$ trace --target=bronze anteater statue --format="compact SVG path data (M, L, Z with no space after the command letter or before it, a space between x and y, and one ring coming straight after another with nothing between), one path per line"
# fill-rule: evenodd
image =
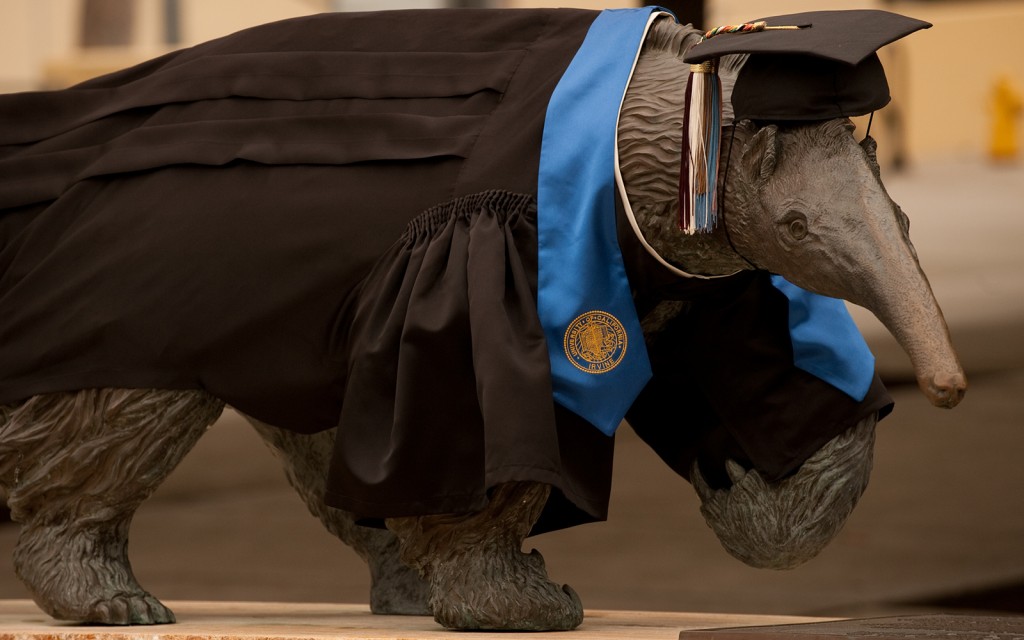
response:
M131 516L229 404L247 416L284 461L290 481L325 525L369 561L375 613L428 613L454 629L572 629L584 615L576 593L549 580L540 554L520 551L526 535L606 517L614 428L622 417L700 493L703 513L730 553L755 566L791 567L816 554L837 533L868 482L875 422L892 406L861 340L835 297L863 305L877 314L910 354L924 393L938 406L954 407L967 387L943 319L909 240L907 219L881 185L873 140L855 141L849 117L884 106L888 89L873 76L870 106L787 118L732 111L745 71L760 55L729 55L719 60L723 106L717 181L719 223L693 235L679 229L679 174L689 65L681 59L703 36L656 10L425 11L319 15L257 27L63 90L0 97L0 479L21 532L14 567L41 608L58 619L107 624L168 624L174 615L135 581L126 553ZM811 35L837 13L818 12L789 20ZM552 215L550 190L592 203ZM569 319L549 333L547 303L565 304ZM569 153L560 173L549 173L544 148ZM605 239L577 251L590 265L560 261L594 233ZM613 99L583 99L609 77ZM573 405L573 375L593 394ZM589 209L606 212L590 221L573 217ZM867 12L866 18L894 21L893 13ZM806 96L778 89L800 107Z

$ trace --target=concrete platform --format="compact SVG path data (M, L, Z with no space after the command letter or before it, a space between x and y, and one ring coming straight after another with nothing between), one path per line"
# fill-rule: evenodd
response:
M691 631L685 630L680 633L679 640L859 640L927 640L933 638L968 640L1024 640L1024 618L1013 617L953 615L937 615L922 615L846 620L724 629Z
M734 627L821 622L820 618L723 614L668 613L588 610L584 622L575 632L489 634L446 631L428 617L410 616L374 616L365 605L333 604L180 601L165 603L176 612L178 623L170 625L122 627L78 626L52 621L29 600L1 600L0 605L0 640L266 640L273 638L304 640L397 640L488 637L509 640L555 638L579 640L675 640L682 631L712 627Z

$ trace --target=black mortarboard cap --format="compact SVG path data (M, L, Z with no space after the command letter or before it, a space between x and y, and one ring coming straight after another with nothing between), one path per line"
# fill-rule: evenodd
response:
M840 11L817 11L760 18L770 29L754 32L718 33L691 48L683 59L694 64L730 54L751 54L736 79L732 95L732 104L736 121L747 118L766 120L816 120L863 115L885 106L891 98L882 66L875 52L883 46L921 29L931 27L927 22L881 10L844 10ZM769 27L800 27L796 29L773 30Z
M883 46L930 25L926 22L882 10L847 10L843 11L818 11L769 17L750 23L713 29L683 56L692 66L687 78L680 173L680 227L688 234L708 232L716 227L718 217L717 182L722 110L721 86L716 74L717 58L732 54L750 54L735 79L731 99L735 120L811 121L863 115L885 106L891 98L882 65L875 52Z

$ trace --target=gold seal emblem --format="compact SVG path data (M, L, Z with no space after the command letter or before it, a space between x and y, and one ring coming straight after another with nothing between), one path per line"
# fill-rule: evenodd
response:
M627 336L624 326L614 315L598 310L582 313L570 323L564 335L564 351L569 361L577 368L587 373L599 374L611 371L623 360L627 346Z

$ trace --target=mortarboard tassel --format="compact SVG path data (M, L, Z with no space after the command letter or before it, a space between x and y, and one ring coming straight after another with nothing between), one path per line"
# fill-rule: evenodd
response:
M714 60L692 65L686 89L681 161L680 192L680 228L689 235L711 232L717 223L717 201L716 193L721 127L721 85Z
M715 59L691 65L685 95L679 194L680 204L680 228L688 235L711 232L716 227L718 215L717 183L720 148L722 106L722 90ZM764 20L757 22L722 26L706 32L701 41L726 33L732 34L753 33L768 30L796 30L800 26L768 26Z

